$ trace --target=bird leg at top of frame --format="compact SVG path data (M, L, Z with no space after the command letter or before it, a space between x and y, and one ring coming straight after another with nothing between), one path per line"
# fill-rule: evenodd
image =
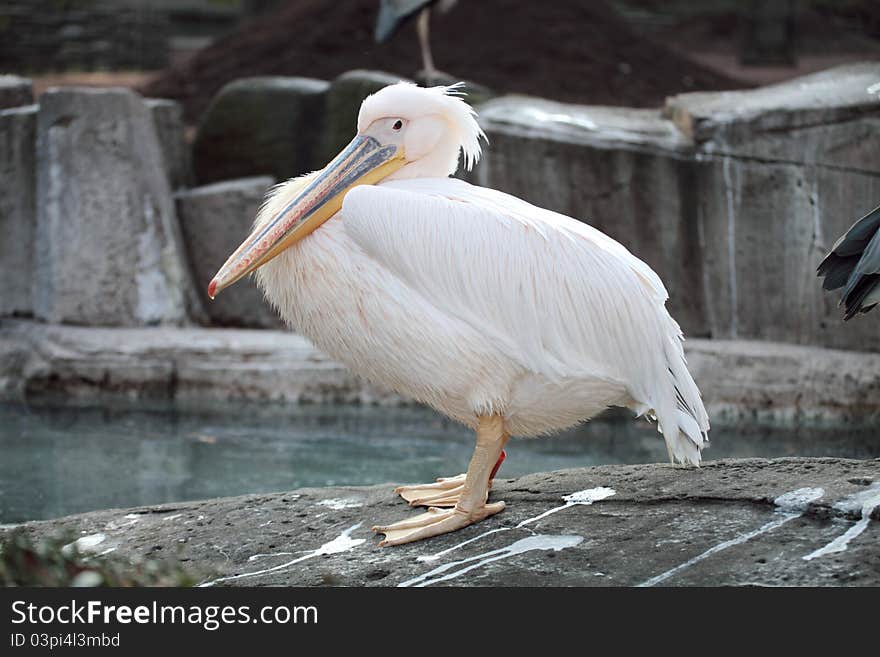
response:
M423 71L426 83L430 85L434 83L435 79L439 78L439 71L435 68L430 45L430 8L425 8L420 13L417 20L417 31L423 62Z

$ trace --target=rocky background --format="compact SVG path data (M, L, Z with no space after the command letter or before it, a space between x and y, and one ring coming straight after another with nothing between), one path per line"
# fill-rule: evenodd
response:
M880 336L869 321L842 324L834 295L822 292L814 269L838 235L880 200L880 98L866 90L880 78L880 62L848 65L768 87L742 91L687 93L669 97L663 108L640 110L574 105L518 96L493 97L484 88L473 98L489 140L482 160L469 179L590 222L619 240L658 271L672 293L669 306L689 337L753 339L865 351L880 350ZM247 78L230 83L215 96L199 124L190 148L180 106L169 100L145 99L128 89L57 88L46 91L34 105L29 80L10 76L0 78L0 137L4 153L0 195L3 240L0 273L6 281L0 314L54 323L99 326L187 325L280 328L280 323L250 282L237 286L215 304L206 299L205 284L246 233L267 189L274 183L320 167L353 136L356 111L365 95L400 78L383 72L351 71L331 81L290 77Z

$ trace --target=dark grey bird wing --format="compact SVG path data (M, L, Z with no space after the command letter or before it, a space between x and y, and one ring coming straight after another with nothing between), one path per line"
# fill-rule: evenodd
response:
M867 298L880 282L880 230L874 234L852 272L844 290L842 300L846 307L846 313L844 319L848 319L860 312L866 312L875 306L876 302L866 305Z
M400 24L424 8L434 4L435 0L381 0L374 35L376 42L382 43L392 36Z
M844 287L841 303L845 306L845 321L860 312L866 312L874 307L875 303L864 305L869 296L880 282L880 205L859 220L842 236L838 239L831 251L820 264L817 270L819 276L825 276L823 284L824 289L831 290Z
M846 284L868 245L880 228L880 206L854 223L848 231L838 239L828 254L819 265L817 271L818 275L826 277L823 284L824 289L831 290L842 287Z
M831 250L841 256L846 256L858 254L864 251L880 226L880 206L879 206L854 223L851 227L844 235L840 237Z

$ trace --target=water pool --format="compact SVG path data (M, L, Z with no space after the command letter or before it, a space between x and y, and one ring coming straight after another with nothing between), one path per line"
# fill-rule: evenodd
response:
M292 489L307 486L375 484L385 482L419 482L464 471L474 444L473 433L425 408L306 406L290 408L251 406L185 409L158 406L149 408L0 405L0 524L50 518L90 510ZM619 418L597 420L552 438L512 441L500 476L511 477L532 472L604 464L659 462L667 460L662 438L650 424ZM829 456L871 458L880 455L880 434L871 428L715 427L711 433L712 447L703 454L708 460L729 457Z

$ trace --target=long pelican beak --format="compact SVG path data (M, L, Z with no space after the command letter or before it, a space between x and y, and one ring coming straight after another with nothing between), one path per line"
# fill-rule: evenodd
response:
M265 225L257 227L226 261L209 284L208 295L212 299L221 291L266 263L315 230L341 208L344 196L349 190L358 185L377 183L401 167L406 163L402 146L391 144L383 145L372 136L358 134L322 171L301 193Z

